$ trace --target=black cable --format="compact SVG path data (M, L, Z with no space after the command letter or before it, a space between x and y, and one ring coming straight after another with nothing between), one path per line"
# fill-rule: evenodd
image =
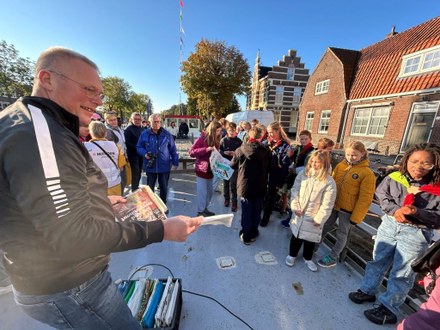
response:
M231 311L225 306L221 303L215 299L209 296L182 289L182 293L183 292L187 293L206 298L212 300L218 304L228 312L248 327L249 329L254 330L250 325L238 316ZM161 264L151 263L150 264L146 264L139 267L132 273L129 279L130 280L138 271L145 270L146 267L151 266L157 266L162 267L168 270L172 278L174 278L174 276L172 272L167 266Z
M128 280L132 280L131 279L138 271L145 270L146 267L151 266L159 266L164 268L168 270L172 278L174 278L174 276L171 270L167 267L165 265L153 263L149 263L151 264L145 264L139 267L133 272Z
M249 329L254 330L250 325L238 316L232 312L225 306L221 303L212 297L201 294L186 290L183 289L182 292L192 294L198 296L199 296L212 300L218 304L222 307L228 312L232 315L239 320L249 328Z

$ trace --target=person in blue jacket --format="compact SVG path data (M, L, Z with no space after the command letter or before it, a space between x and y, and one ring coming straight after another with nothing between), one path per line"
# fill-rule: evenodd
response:
M140 136L136 147L139 155L144 157L143 168L147 176L147 183L153 192L157 180L159 182L160 197L166 205L167 199L167 192L170 173L172 167L177 168L179 163L179 159L173 137L167 130L161 127L161 117L157 114L152 114L149 118L151 125L151 127L143 131Z

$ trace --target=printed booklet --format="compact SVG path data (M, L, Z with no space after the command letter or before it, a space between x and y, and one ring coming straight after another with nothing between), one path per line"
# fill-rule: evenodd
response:
M116 220L119 222L132 221L140 220L144 221L165 220L166 218L165 213L168 209L159 196L152 192L149 186L140 185L138 189L130 194L126 197L127 203L118 203L113 206L115 213Z

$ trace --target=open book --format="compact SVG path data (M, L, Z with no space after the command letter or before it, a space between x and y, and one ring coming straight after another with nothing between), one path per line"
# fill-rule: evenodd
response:
M166 218L165 212L167 211L167 207L160 198L160 197L153 193L149 186L140 185L138 190L134 191L126 197L127 201L126 203L118 203L113 206L117 222L133 221L140 220L144 221L165 220Z

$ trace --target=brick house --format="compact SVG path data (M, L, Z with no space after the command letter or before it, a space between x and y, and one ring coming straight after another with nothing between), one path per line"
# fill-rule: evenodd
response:
M273 111L275 120L280 122L286 132L294 135L296 132L299 107L300 102L309 78L309 70L305 69L300 57L296 57L296 50L289 50L287 54L273 67L261 66L260 61L260 55L259 50L255 61L252 83L247 96L246 108L250 110L269 110Z
M440 16L398 34L393 30L384 40L358 51L333 48L327 49L310 78L300 106L298 129L310 129L315 143L323 136L333 139L340 146L352 140L361 140L372 151L388 154L403 152L407 147L416 143L427 142L440 143L440 118L438 113L440 105Z

